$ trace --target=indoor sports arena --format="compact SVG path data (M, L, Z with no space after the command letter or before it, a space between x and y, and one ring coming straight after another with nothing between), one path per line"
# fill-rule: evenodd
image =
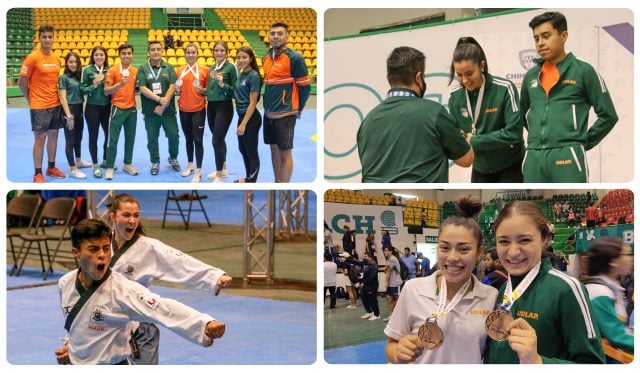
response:
M511 308L496 303L537 329L538 342L561 330L547 331L542 324L563 322L586 314L587 324L598 330L590 336L595 362L630 363L633 359L634 311L634 200L632 191L625 189L516 189L420 190L409 189L369 190L331 189L324 194L324 358L330 364L384 364L401 355L389 355L389 345L411 337L420 338L426 310L438 305L430 289L443 276L448 286L464 273L474 285L473 289L495 288L502 294L507 286L539 267L529 289L510 303ZM425 349L410 361L424 362L423 358L444 363L471 363L459 354L447 353L447 339L472 338L469 354L479 347L475 363L501 357L506 341L495 342L495 355L482 351L489 340L482 324L478 331L465 324L479 315L481 325L495 306L492 302L484 312L479 305L467 306L468 294L460 299L458 305L465 304L461 310L427 314L427 320L436 318L441 328L440 347ZM565 285L571 288L559 303L568 305L574 294L580 301L576 309L545 309L553 297L550 293L562 293ZM581 358L568 352L571 347L563 347L564 351L554 358L575 361ZM604 291L594 282L603 277L617 291ZM615 241L615 252L601 253L601 247ZM546 349L539 342L538 348L544 362ZM552 281L560 282L556 290L548 290ZM446 322L450 317L458 317L468 321ZM470 200L475 204L475 212L469 213ZM581 328L566 332L580 336ZM540 279L554 277L548 284ZM399 294L389 293L393 287ZM473 332L480 333L476 341ZM605 293L612 297L599 297Z
M64 345L66 312L60 294L61 279L76 276L78 265L83 265L82 253L85 241L80 241L81 250L74 249L73 232L88 220L112 228L114 249L111 278L118 272L147 288L157 297L179 302L225 324L226 332L207 349L174 330L176 324L166 320L157 323L161 336L157 365L311 364L316 361L317 312L316 307L316 198L312 191L109 190L13 190L7 195L6 280L7 362L13 366L57 364L55 351ZM81 345L91 347L91 354L98 354L101 350L93 345L97 330L104 330L116 316L109 317L109 302L96 307L87 330L80 328L84 341ZM215 280L228 276L223 285ZM246 335L251 335L254 343L247 343ZM131 320L139 320L137 315L130 314ZM72 324L69 335L76 334ZM132 238L126 235L135 228ZM274 339L284 343L273 344Z
M316 139L317 26L315 10L308 8L13 8L7 12L6 79L6 133L8 154L32 151L34 136L30 128L29 103L19 85L20 75L26 56L41 49L38 32L41 25L52 26L54 35L51 51L59 60L59 77L65 76L65 58L72 52L79 57L77 71L96 65L92 55L98 47L106 54L104 64L99 67L106 83L110 82L107 75L109 68L122 66L118 48L123 45L132 46L131 67L146 67L149 61L148 42L155 41L162 43L161 60L177 72L174 82L189 64L185 55L186 47L192 44L197 47L196 64L209 71L227 62L235 68L238 49L249 47L253 51L258 74L264 79L263 59L270 47L268 33L272 24L282 21L288 25L287 48L299 55L306 68L306 84L310 91L295 128L292 182L310 182L316 179ZM203 146L202 175L201 182L211 182L218 166L214 161L213 130L216 130L216 149L228 153L222 179L217 182L229 182L244 178L245 166L239 148L244 146L236 134L239 115L233 108L223 117L231 122L223 132L213 125L218 112L210 111L199 142L197 134L185 133L179 111L195 110L182 105L177 92L173 104L168 104L164 117L173 112L173 122L180 122L169 129L165 123L155 146L161 160L151 159L148 144L152 141L145 124L151 114L140 106L146 106L144 94L135 89L137 131L123 131L127 142L132 141L131 151L121 139L117 145L113 179L122 182L193 182L193 172L183 172L197 162L198 143ZM49 138L58 148L47 161L54 162L60 173L44 177L47 182L66 183L75 182L79 178L86 182L105 182L106 158L109 120L98 121L92 111L85 108L84 119L82 111L74 114L74 147L71 162L78 164L76 169L65 157L66 138L61 127L57 138ZM6 176L11 182L31 182L31 157L16 157L7 163ZM255 145L263 166L257 177L257 182L271 182L275 180L270 164L271 151L260 134ZM79 99L84 103L102 107L96 94L85 90ZM213 52L217 42L225 43L226 57L217 62ZM257 114L264 115L264 98L256 102ZM186 140L193 137L196 145L196 160ZM133 165L133 169L124 168L123 162ZM234 88L227 83L231 97ZM76 104L76 98L70 98L69 104ZM201 88L211 86L202 81ZM210 92L208 100L215 102ZM124 154L132 151L130 158Z

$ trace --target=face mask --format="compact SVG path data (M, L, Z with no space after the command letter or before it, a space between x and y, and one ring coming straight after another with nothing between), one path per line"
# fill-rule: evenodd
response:
M419 96L419 97L423 98L425 96L426 92L426 90L427 86L426 81L424 78L424 74L422 74L422 81L423 83L418 94Z

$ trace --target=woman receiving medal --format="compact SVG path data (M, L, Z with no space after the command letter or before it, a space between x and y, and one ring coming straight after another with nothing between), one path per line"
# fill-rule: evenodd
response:
M175 84L176 90L180 95L178 101L180 121L185 138L188 161L186 168L182 173L182 177L188 177L193 171L194 175L191 181L196 183L201 181L201 172L203 157L203 143L204 125L206 113L205 104L206 87L208 82L209 77L208 68L197 63L198 53L198 48L194 43L190 43L185 49L185 54L187 63L178 69L176 73L178 77ZM195 171L193 166L194 152L196 160Z
M576 279L553 268L548 258L540 259L549 242L550 233L545 216L535 203L528 201L517 201L504 206L495 221L497 251L500 261L509 274L506 285L498 298L497 309L487 317L486 328L490 338L484 359L484 363L506 363L510 364L525 363L574 363L589 364L605 362L600 333L594 319L591 303L583 285Z
M522 182L523 178L521 166L524 155L523 127L519 109L518 92L514 83L506 79L489 74L487 59L481 45L472 37L460 37L453 54L450 70L449 85L456 76L459 83L451 91L448 105L452 116L463 131L475 154L471 178L472 183L483 182L491 183L498 182Z
M216 63L210 70L210 76L206 91L207 101L207 118L208 124L213 136L212 143L214 150L216 170L208 175L207 178L212 179L217 183L221 183L227 175L226 164L227 148L225 138L232 121L234 114L233 104L232 100L234 92L234 88L237 77L236 66L227 60L229 49L227 43L223 41L218 41L214 43L213 52Z
M97 45L92 49L89 64L82 71L81 87L83 94L87 96L84 114L87 124L89 136L89 150L93 165L93 176L96 178L102 178L102 173L101 168L106 168L106 161L107 145L109 126L109 117L111 106L111 97L104 94L104 86L106 73L109 69L107 58L107 52L104 47ZM102 130L104 137L102 149L103 153L102 162L99 164L98 151L98 140L100 127Z
M459 215L449 216L441 225L438 237L437 258L440 269L429 277L415 278L405 283L393 313L384 331L389 338L386 347L386 356L391 363L481 363L483 350L486 342L485 319L494 306L497 295L497 290L480 282L473 274L473 270L482 257L482 231L475 218L482 209L482 203L477 197L465 196L457 201Z

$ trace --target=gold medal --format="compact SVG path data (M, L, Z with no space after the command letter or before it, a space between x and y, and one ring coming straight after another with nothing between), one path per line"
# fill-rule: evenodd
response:
M508 337L509 333L507 329L509 324L513 321L510 311L500 309L494 311L489 314L485 322L485 328L488 336L494 340L499 341L503 341Z
M427 321L419 328L418 335L419 339L423 345L424 348L431 350L438 348L443 342L444 337L442 329L438 326L436 321Z

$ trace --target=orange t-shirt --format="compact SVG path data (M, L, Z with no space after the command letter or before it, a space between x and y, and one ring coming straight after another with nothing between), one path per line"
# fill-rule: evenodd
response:
M46 109L55 107L61 105L58 94L58 78L60 70L60 58L53 53L45 54L39 49L29 54L24 61L19 75L29 79L28 87L29 103L31 109Z
M111 104L121 109L128 109L136 105L135 94L135 87L136 83L137 69L130 65L127 69L129 72L129 82L115 91L111 95ZM108 69L105 81L107 85L115 85L123 79L120 69L120 63Z
M188 69L188 65L185 64L177 70L176 74L177 78L181 78L183 82L178 100L179 110L186 112L196 112L205 108L205 103L206 95L202 95L196 92L195 88L193 85L195 78L194 74ZM209 67L197 64L193 67L192 71L195 72L197 65L200 86L202 89L206 89L209 77Z
M541 66L541 79L540 77L541 85L548 96L550 91L554 85L559 81L560 75L556 65L546 62Z

